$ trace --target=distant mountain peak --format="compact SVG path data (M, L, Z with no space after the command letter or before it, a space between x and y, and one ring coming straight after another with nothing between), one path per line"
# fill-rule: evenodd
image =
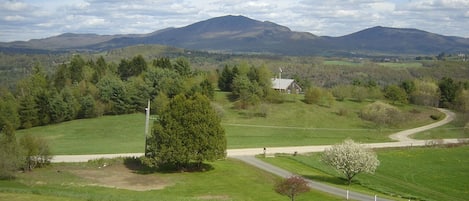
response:
M372 54L437 54L441 52L469 52L469 39L465 38L445 36L411 28L396 28L380 26L371 27L348 35L338 37L316 36L310 33L292 31L287 27L268 21L261 21L240 15L227 15L201 21L179 28L168 28L145 34L111 35L81 34L67 33L43 39L36 39L25 42L0 43L0 51L25 51L32 49L51 51L68 51L85 50L98 51L143 44L156 44L196 50L202 50L245 53L260 53L294 55L356 55L356 53L367 55Z

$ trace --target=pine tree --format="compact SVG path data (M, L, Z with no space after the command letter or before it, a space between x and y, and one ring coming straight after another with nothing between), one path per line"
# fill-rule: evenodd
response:
M148 149L147 153L159 164L166 164L173 165L178 169L184 169L189 167L191 163L195 163L199 168L203 161L211 161L226 157L226 147L227 145L225 133L220 124L220 119L212 107L208 98L200 94L196 94L188 97L183 94L178 95L171 100L166 108L164 108L153 128L153 132L148 142Z

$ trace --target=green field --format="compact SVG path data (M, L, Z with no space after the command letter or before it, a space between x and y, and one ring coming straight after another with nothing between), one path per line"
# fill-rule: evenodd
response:
M316 153L308 156L285 156L273 158L265 158L264 160L283 168L312 179L344 188L349 188L356 191L368 192L373 191L379 194L415 200L444 200L461 201L466 200L469 196L469 159L466 154L469 153L469 145L450 148L433 147L433 148L392 149L378 150L378 157L381 163L374 175L363 174L356 176L352 185L348 187L345 180L339 179L340 175L333 169L320 162L320 153Z
M410 128L434 122L429 116L438 112L430 108L414 106L401 106L401 110L406 114L407 121L401 127L378 130L370 123L362 120L358 117L359 110L371 102L358 102L350 101L336 102L332 108L306 104L301 101L301 96L290 96L288 101L281 104L271 104L266 106L268 111L267 117L257 117L250 114L250 110L241 111L232 109L232 103L227 100L225 93L218 93L215 102L223 108L222 125L225 129L229 148L270 147L304 145L319 145L339 143L346 138L350 138L360 142L379 142L390 141L388 135L406 128ZM145 117L143 113L117 116L104 116L99 118L78 120L17 131L17 136L28 134L42 136L49 140L53 154L82 154L144 152L144 135ZM345 107L349 114L341 116L337 112Z
M118 161L115 160L107 163L107 167L102 167L103 161L97 163L59 164L54 164L46 168L38 169L33 172L18 175L17 179L13 181L0 181L0 200L24 201L29 200L41 201L58 200L81 201L112 201L181 200L241 200L246 201L253 200L267 200L276 201L287 200L288 198L277 194L273 189L275 183L279 178L273 175L252 167L236 160L218 161L210 164L213 169L203 172L168 173L160 172L145 174L132 173L123 165L122 160ZM312 191L305 194L300 195L297 200L323 200L328 201L343 200L317 191ZM135 186L154 186L155 190L135 190Z
M445 139L452 138L454 139L469 138L469 132L464 130L464 126L469 120L469 114L464 114L458 113L455 115L457 115L455 120L447 124L440 127L422 132L412 135L412 138L419 139Z

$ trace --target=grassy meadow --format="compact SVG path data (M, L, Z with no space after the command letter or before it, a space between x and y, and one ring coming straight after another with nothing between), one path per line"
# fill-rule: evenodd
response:
M396 198L405 198L405 200L427 200L431 201L444 200L461 201L466 200L469 196L468 188L469 190L469 158L466 157L469 152L469 145L462 146L449 148L441 147L410 148L400 149L389 149L377 150L378 157L380 161L380 165L374 175L366 174L361 174L355 177L352 185L347 187L345 179L340 179L341 175L330 167L320 162L320 153L314 153L310 155L292 156L284 156L262 159L268 162L298 174L314 180L334 185L343 188L348 188L355 191L377 193L380 197L389 196Z
M34 200L38 201L55 200L83 201L106 200L202 200L284 200L289 199L274 192L273 188L278 177L247 165L239 161L230 159L209 163L210 167L206 172L186 172L182 173L162 172L143 172L127 164L120 159L95 162L55 164L26 173L18 173L17 179L9 181L0 181L0 200ZM223 110L222 124L226 131L228 142L228 148L234 148L331 144L340 142L347 137L362 142L376 142L389 141L388 134L402 130L434 122L429 116L438 112L431 108L415 106L399 106L407 121L399 127L377 130L371 123L359 119L358 113L369 101L360 102L348 101L337 102L331 107L309 105L302 102L302 96L296 95L287 96L284 103L267 105L267 117L255 116L256 108L249 110L234 110L232 104L227 98L225 93L217 93L214 103ZM83 119L46 126L17 131L17 136L28 134L40 135L49 140L54 154L82 154L107 153L143 152L145 114L129 114L131 115L107 116L91 119ZM399 187L407 180L395 176L394 169L405 172L411 171L392 167L383 169L385 163L398 164L392 155L385 160L380 151L383 175L391 175L381 179L385 183L369 184L366 175L357 177L358 183L353 184L354 189L371 194L379 193L381 198L397 192L406 197L422 197L417 194L403 194ZM343 186L344 182L336 177L336 173L330 169L312 168L320 164L317 158L299 156L294 158L278 157L269 161L291 171L296 172L312 179L332 183L338 186ZM297 200L344 200L318 191L313 191L299 196ZM388 186L388 181L398 183L393 186ZM374 178L382 174L377 172Z
M254 110L234 110L231 102L227 100L226 93L217 93L214 103L223 108L222 125L225 129L229 148L271 147L282 146L315 145L333 144L340 142L347 137L362 142L377 142L390 141L388 135L406 128L410 128L434 122L429 115L438 113L434 109L416 106L399 106L409 121L399 127L378 130L369 122L361 120L358 116L358 112L367 104L372 102L338 101L331 107L326 107L315 105L309 105L302 102L302 95L288 95L285 102L281 104L267 104L267 117L258 117L252 114ZM113 153L144 152L144 136L145 114L135 114L115 116L105 116L97 118L76 120L57 124L16 131L18 136L29 134L42 136L49 140L53 154L80 154ZM338 114L341 109L345 114Z
M78 201L121 201L172 200L241 200L246 201L253 200L265 200L278 201L289 199L274 192L274 186L279 178L270 174L236 160L227 160L210 163L211 169L204 172L186 172L182 173L162 172L156 172L150 173L142 172L120 159L111 160L94 161L86 163L80 163L52 164L51 166L23 174L19 174L17 179L13 181L0 181L0 200L22 201L27 200L44 201L55 200ZM315 190L298 196L298 200L314 200L335 201L344 200ZM142 186L146 189L138 189ZM106 168L102 165L106 163Z

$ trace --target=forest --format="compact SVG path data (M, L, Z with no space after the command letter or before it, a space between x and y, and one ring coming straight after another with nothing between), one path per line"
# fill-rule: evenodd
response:
M72 55L69 62L64 62L56 67L46 66L36 63L27 75L10 84L1 86L0 103L0 127L10 124L15 130L69 121L74 119L91 118L106 115L113 115L143 112L148 100L157 105L162 105L176 95L183 93L200 93L212 99L216 90L231 92L230 98L238 109L247 109L258 106L262 103L280 103L284 101L282 96L271 88L271 78L275 77L279 67L282 66L283 73L282 77L295 79L304 90L306 103L328 105L337 100L352 99L359 101L370 99L374 100L386 98L394 104L414 104L449 108L460 111L469 111L469 68L467 62L450 60L428 60L418 65L408 62L409 66L403 64L380 63L369 60L336 59L333 63L325 58L262 56L225 55L196 52L190 54L178 53L171 56L149 57L149 50L132 57L125 57L129 50L121 50L101 55ZM116 52L123 57L117 60Z

